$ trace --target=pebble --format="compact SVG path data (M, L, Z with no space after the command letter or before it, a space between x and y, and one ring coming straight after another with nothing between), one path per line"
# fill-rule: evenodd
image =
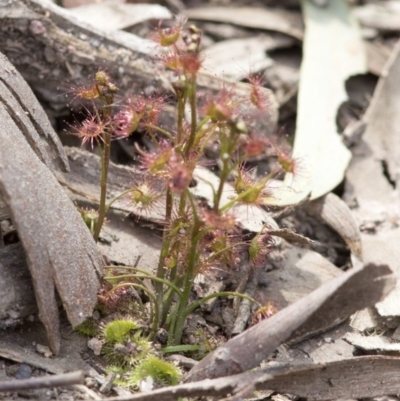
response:
M20 363L17 373L15 374L15 378L20 380L23 379L29 379L32 375L32 369L29 365L22 363L21 365Z

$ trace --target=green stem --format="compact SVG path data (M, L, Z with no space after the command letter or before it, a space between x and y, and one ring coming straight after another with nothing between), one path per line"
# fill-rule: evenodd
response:
M162 244L156 275L159 279L164 279L165 275L164 260L168 256L171 240L167 230L164 230L163 235ZM173 195L170 189L168 187L166 197L166 206L165 223L169 224L171 221L173 202ZM163 305L163 282L155 282L155 288L158 305ZM157 324L159 325L162 323L158 320ZM164 315L164 313L161 314Z
M173 300L173 296L174 294L172 289L169 289L166 294L163 301L163 310L161 318L161 324L164 325L166 321L171 305ZM178 277L177 276L177 268L176 266L171 270L170 276L170 280L178 289L180 286L180 281Z
M184 110L185 104L184 99L180 96L178 98L178 107L177 126L177 144L180 144L182 139L183 133Z
M122 283L117 285L112 289L114 290L118 288L122 288L128 286L137 288L143 290L150 298L152 302L150 302L151 308L150 313L150 317L149 321L153 323L154 323L154 319L158 316L159 312L159 309L157 304L156 306L154 294L145 286L140 284L134 283ZM141 307L143 313L145 312L141 299L140 302L142 306L142 309Z
M105 219L106 211L106 204L107 182L108 172L110 156L111 144L111 135L107 132L103 132L103 139L104 143L103 147L104 151L102 159L102 167L100 185L101 192L100 196L100 200L99 213L98 219L93 236L95 241L97 242L99 238L100 232Z
M223 162L223 167L220 175L220 179L218 188L217 192L214 197L214 202L213 206L214 212L218 214L219 212L219 206L223 190L224 185L229 174L230 169L229 168L229 161L224 159Z
M229 250L241 245L249 246L248 245L248 243L244 242L239 242L232 245L228 246L221 250L213 253L206 259L206 263L226 252Z
M142 125L146 128L153 129L151 130L157 131L167 137L171 142L175 144L175 139L169 132L165 130L160 127L150 124L144 124Z
M225 296L235 296L240 298L249 300L255 304L260 308L262 307L255 299L245 294L243 294L236 292L232 292L227 291L223 292L220 292L211 294L195 302L188 308L184 311L184 318L185 318L202 304L213 298Z
M197 256L198 232L199 234L200 224L198 220L194 224L192 230L191 241L191 245L188 260L188 265L184 279L183 288L183 293L178 306L177 311L177 315L176 322L171 328L170 333L173 339L173 344L179 344L181 340L183 332L184 325L186 318L184 312L189 301L194 278L195 274L195 269Z
M115 201L116 201L120 198L128 193L133 192L137 189L135 188L131 188L129 189L124 191L119 194L112 199L106 204L105 211L107 213L109 209Z
M230 201L220 208L219 209L219 213L222 213L228 210L238 202L254 191L254 186L257 185L265 185L275 174L275 172L272 172L265 177L263 178L254 185L241 193L236 197Z
M191 130L189 138L185 146L184 153L187 158L194 143L197 130L197 103L196 92L197 80L195 75L191 78L190 83L189 97L191 116Z
M182 292L174 284L167 280L148 274L144 274L142 275L138 274L135 274L131 275L109 276L104 277L104 280L117 280L135 278L141 279L142 278L147 278L157 283L165 284L166 285L175 291L180 298L183 296Z

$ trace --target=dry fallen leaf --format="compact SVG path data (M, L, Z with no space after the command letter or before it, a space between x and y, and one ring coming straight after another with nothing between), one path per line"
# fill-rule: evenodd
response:
M329 192L343 180L345 170L350 160L350 153L342 143L336 131L336 113L341 103L347 99L345 82L350 76L367 71L364 50L357 25L351 15L347 3L343 0L331 1L327 7L318 7L308 0L303 0L303 6L306 29L303 47L303 60L301 65L295 140L292 155L299 164L299 173L286 175L282 189L274 192L274 197L267 203L279 205L295 204L311 193L311 199L315 199Z
M350 249L356 257L361 257L362 251L360 231L348 205L336 195L332 193L330 193L305 205L305 210L310 214L320 219L326 223L340 235L349 247Z
M400 166L399 162L400 152L400 123L398 109L400 105L399 99L400 85L400 44L397 43L384 69L375 91L372 99L363 119L366 124L366 130L354 150L354 155L346 175L347 180L345 197L356 202L353 212L359 226L365 231L371 233L362 235L362 242L363 250L362 259L364 263L374 262L387 263L399 277L400 269L399 258L400 260L399 243L400 233L398 226L400 219L400 207L398 189L398 185L400 181ZM378 313L384 317L400 316L400 281L393 292L382 302L376 306ZM389 179L385 174L386 166Z
M272 49L275 42L271 37L265 36L256 36L251 38L224 40L206 48L202 55L204 59L202 67L205 71L222 77L239 81L249 75L250 71L254 73L269 67L273 64L273 60L266 56L266 51Z
M166 7L156 4L129 4L98 3L96 4L88 4L70 9L69 12L77 18L98 29L106 31L122 30L150 19L160 20L163 19L171 19L171 14Z
M280 310L297 301L328 281L342 274L342 271L317 252L295 246L287 246L282 252L283 264L282 268L272 270L266 274L267 283L272 283L259 291L259 302L263 303L270 302L279 310Z
M190 19L212 21L229 23L250 28L268 30L279 32L286 34L300 40L303 38L302 26L302 22L298 13L289 11L282 9L269 9L258 7L208 7L191 9L186 11L186 13Z
M400 31L400 5L398 1L381 1L376 3L369 3L355 8L355 15L361 24L365 27L386 31Z

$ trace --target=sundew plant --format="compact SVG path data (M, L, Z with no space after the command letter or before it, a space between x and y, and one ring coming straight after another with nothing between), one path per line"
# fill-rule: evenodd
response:
M169 74L175 97L176 123L173 129L160 125L160 116L166 106L167 98L139 94L128 99L124 105L117 105L115 99L118 89L104 70L97 73L92 86L76 91L82 99L90 99L96 105L93 112L79 127L77 133L84 143L97 144L100 153L102 169L100 206L98 212L84 212L84 217L92 229L95 240L98 240L107 210L115 199L107 203L107 179L111 145L114 140L126 138L138 131L144 132L151 144L151 149L137 146L139 168L143 177L121 195L129 201L139 216L154 208L161 208L165 212L161 248L158 265L153 267L154 274L134 266L111 270L106 280L113 285L102 297L112 303L131 286L141 289L149 297L151 305L151 331L153 335L162 327L168 330L168 343L173 346L181 343L186 317L202 303L213 297L229 295L246 296L229 292L213 294L203 299L193 301L191 291L196 275L215 268L234 269L240 262L240 254L248 250L250 264L254 266L264 262L273 243L266 226L252 238L243 235L231 209L238 204L264 206L272 194L268 186L271 179L284 171L293 173L296 166L292 159L272 145L263 132L258 132L256 120L269 114L269 102L258 76L249 77L248 93L237 94L234 87L230 88L223 84L218 92L203 96L200 106L197 81L202 63L201 46L201 32L194 24L186 28L181 23L171 28L158 28L157 39L160 46L159 62ZM196 166L204 164L206 148L212 144L217 149L219 161L219 184L215 186L208 182L212 189L213 197L212 205L198 200L191 192ZM249 158L266 155L275 153L276 166L266 176L259 178L245 166ZM223 200L223 187L229 181L234 189L228 202ZM153 280L154 293L144 283L145 278Z

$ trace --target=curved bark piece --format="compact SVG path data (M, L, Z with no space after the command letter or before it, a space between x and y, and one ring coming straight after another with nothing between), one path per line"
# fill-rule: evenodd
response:
M327 224L340 235L355 255L360 258L362 254L361 234L354 217L348 205L334 193L330 193L305 205L305 210L310 214L318 218Z
M0 102L4 104L9 114L16 123L30 145L37 155L51 170L55 167L57 167L64 171L68 171L68 161L61 143L53 129L45 113L28 85L13 66L4 55L0 53Z
M11 215L26 253L28 263L34 286L39 312L39 316L46 328L51 348L56 355L60 347L58 309L54 291L57 289L71 324L76 326L90 316L97 300L97 292L100 284L98 275L101 275L102 261L95 244L81 217L58 183L55 177L32 150L21 132L21 120L14 121L15 116L9 114L9 107L0 103L0 119L1 123L0 138L0 195L5 203L10 209Z

